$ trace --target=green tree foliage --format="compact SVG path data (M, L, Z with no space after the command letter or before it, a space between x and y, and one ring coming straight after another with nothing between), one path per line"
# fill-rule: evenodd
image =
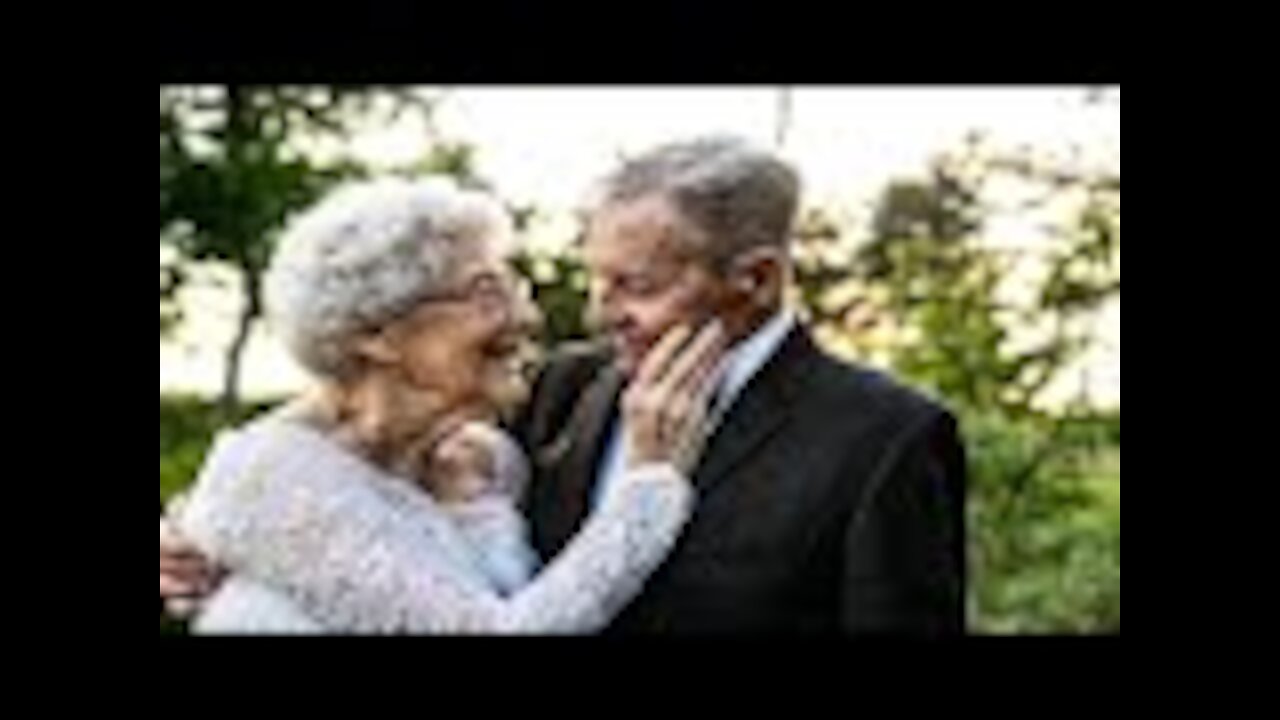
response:
M1021 161L986 155L977 143L936 161L925 179L894 182L883 192L872 221L869 240L855 247L843 243L843 231L820 213L809 216L802 230L799 278L804 300L818 324L832 328L867 353L883 349L888 363L908 377L927 386L957 405L999 411L1016 416L1029 415L1042 391L1094 341L1082 319L1119 295L1119 177L1072 177ZM1047 187L1049 199L1072 190L1087 195L1075 222L1051 230L1057 242L1039 243L1050 248L1043 257L1047 277L1034 300L1018 303L1001 291L1014 273L1024 269L1022 254L984 242L984 221L990 212L983 201L985 185L1012 175ZM1018 328L1042 328L1041 337L1024 348L1011 340ZM868 341L876 328L888 328L889 342L872 348Z
M544 318L542 342L545 347L551 348L565 342L582 340L590 337L587 321L588 299L587 290L588 286L587 273L581 258L575 253L547 256L522 251L515 260L515 266L518 272L531 283L534 298Z

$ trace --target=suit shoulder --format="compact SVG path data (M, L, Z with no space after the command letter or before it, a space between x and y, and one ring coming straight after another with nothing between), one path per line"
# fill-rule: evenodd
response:
M540 375L539 385L550 388L559 388L566 385L575 388L580 388L597 375L600 370L610 362L610 356L606 347L599 342L576 341L562 344L549 352Z
M911 385L881 369L843 360L824 354L823 369L820 374L823 379L824 391L838 396L845 402L855 402L871 408L896 424L916 425L932 418L951 417L952 413L943 401L922 389Z

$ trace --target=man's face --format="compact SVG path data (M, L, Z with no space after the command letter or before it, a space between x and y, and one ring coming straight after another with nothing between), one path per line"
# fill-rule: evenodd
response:
M616 352L618 368L628 377L633 376L646 354L665 333L683 322L697 330L701 324L722 313L726 292L722 281L691 253L687 238L692 229L668 200L653 196L605 206L593 215L587 231L584 257L591 277L591 312Z

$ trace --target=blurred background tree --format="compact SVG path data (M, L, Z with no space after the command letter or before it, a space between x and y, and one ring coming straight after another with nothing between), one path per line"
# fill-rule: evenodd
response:
M235 413L240 401L239 383L243 355L255 322L262 316L262 280L276 237L290 214L308 205L336 182L363 174L364 168L347 158L321 162L298 150L297 141L346 140L357 122L367 118L379 101L389 101L391 120L405 111L431 112L432 103L409 89L366 86L267 86L223 85L195 87L160 87L160 192L161 244L175 251L161 274L161 333L171 329L178 317L172 301L186 277L181 268L189 263L215 261L229 264L238 273L241 307L235 334L227 349L220 408L227 418Z

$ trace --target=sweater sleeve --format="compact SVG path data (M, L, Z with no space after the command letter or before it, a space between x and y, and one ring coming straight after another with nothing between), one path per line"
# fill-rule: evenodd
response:
M224 565L283 592L324 626L361 634L425 633L436 634L575 634L599 632L634 598L653 571L663 562L691 514L694 489L675 469L661 464L633 470L605 496L599 511L571 544L533 580L507 598L453 561L444 550L445 538L376 491L375 483L391 481L314 433L279 426L268 432L232 436L218 443L203 472L184 516L184 530L204 551Z

